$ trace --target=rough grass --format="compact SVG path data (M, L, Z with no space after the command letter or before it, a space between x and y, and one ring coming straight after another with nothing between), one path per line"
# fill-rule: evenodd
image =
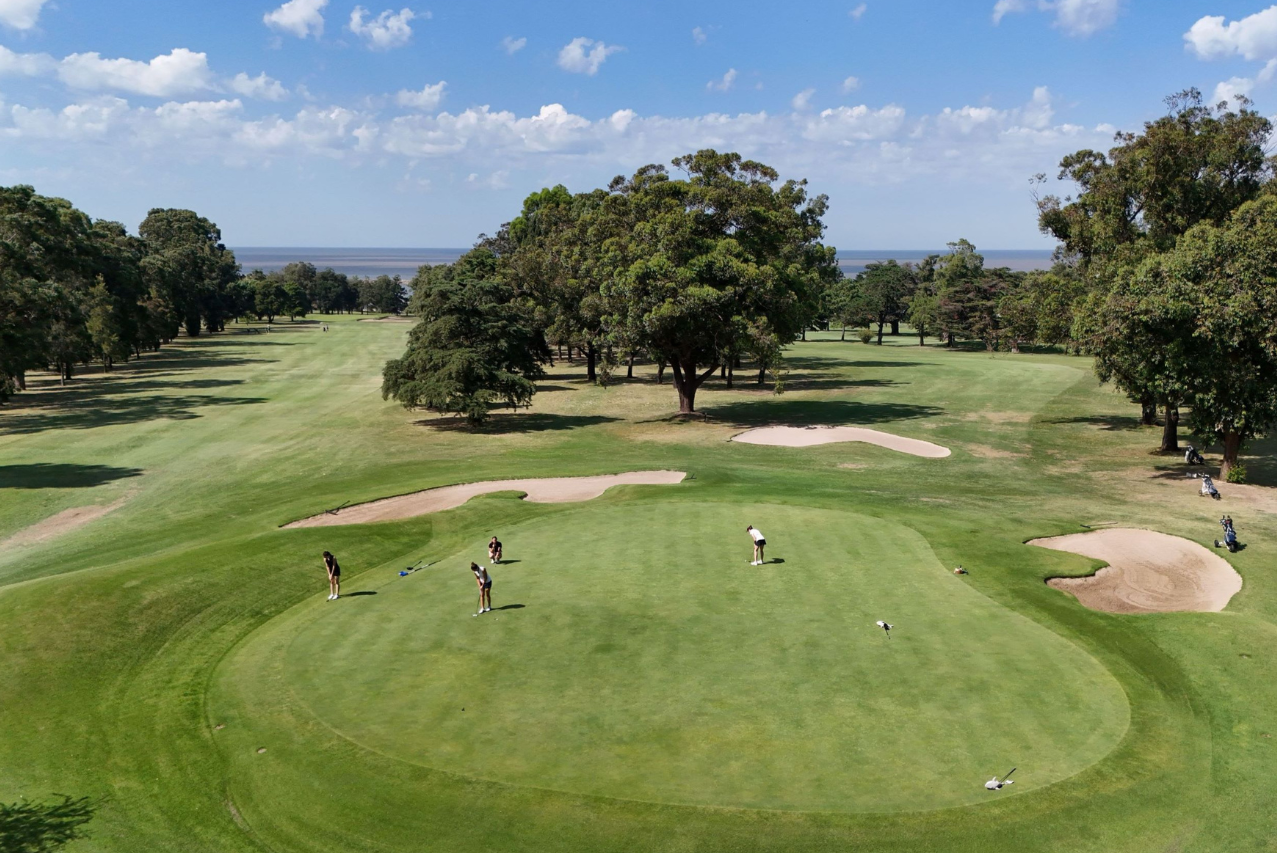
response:
M64 389L44 384L0 413L0 540L61 510L133 496L115 512L61 537L0 553L0 801L62 792L103 802L82 850L280 851L509 850L1273 850L1277 699L1271 676L1277 608L1271 577L1274 516L1252 507L1201 502L1170 460L1150 454L1157 432L1133 424L1131 404L1093 380L1086 361L1049 354L1010 355L818 340L792 348L789 394L709 385L699 397L710 423L668 422L674 392L641 376L607 389L585 386L579 365L556 367L531 412L504 413L479 435L448 427L379 399L379 364L400 351L406 327L336 318L327 334L303 323L267 335L203 338ZM1220 511L1233 513L1248 548L1230 558L1247 582L1224 613L1127 617L1093 613L1041 583L1044 576L1091 571L1091 561L1020 544L1104 519L1211 542ZM655 468L689 470L696 478L679 487L618 489L592 503L558 508L492 495L437 516L363 527L280 531L277 525L338 505L464 480L602 473ZM857 423L954 447L948 460L922 460L855 443L796 450L727 444L733 431L767 423ZM526 605L476 619L466 562L496 530L518 563L496 569L496 605ZM341 556L347 589L377 592L328 605L317 553L326 547ZM743 525L763 527L781 564L751 569ZM1015 763L1023 785L986 796L979 781ZM394 570L423 556L446 557L438 568L400 580ZM479 722L458 720L461 696L481 710ZM899 625L890 642L869 626L879 617ZM1271 468L1261 443L1251 470Z

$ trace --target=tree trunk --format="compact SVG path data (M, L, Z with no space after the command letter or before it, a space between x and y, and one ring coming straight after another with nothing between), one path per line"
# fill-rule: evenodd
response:
M189 337L198 337L200 334L200 322L198 314L193 316L188 316L185 320L185 325L187 333Z
M667 368L667 361L663 359L658 362L658 369L656 379L657 384L663 384L664 375Z
M919 347L925 346L925 330L919 329L918 333L919 339Z
M627 372L627 379L632 379L634 371L635 355L631 353L628 359Z
M734 365L730 363L727 367L726 380L726 385L729 389L733 388L734 376Z
M25 375L25 370L17 372L16 376L15 376L17 387L21 392L27 390L27 385Z
M587 374L587 381L592 383L596 381L596 352L593 342L587 344L586 350Z
M766 363L760 364L756 384L759 386L764 386L767 368Z
M1166 403L1165 408L1165 420L1160 449L1163 452L1179 452L1177 430L1179 419L1178 407Z
M952 332L945 332L945 347L952 347L954 344L954 336Z
M801 340L805 342L807 340L806 337L806 328L804 327L802 331L802 333Z
M846 327L845 324L842 327L841 337L840 340L844 342L845 342Z
M1010 351L1014 354L1018 354L1021 352L1020 348L1020 344L1019 340L1013 338L1011 341L1011 347Z
M891 322L891 336L897 336L900 334L899 327L899 320L893 319Z
M883 342L883 333L885 321L879 320L877 326L877 345L881 346Z
M1234 430L1226 430L1224 435L1223 448L1223 459L1220 472L1220 480L1227 482L1230 471L1238 462L1242 442L1240 434Z
M1150 395L1141 399L1141 418L1140 423L1144 426L1151 426L1156 425L1157 417L1157 405L1154 399Z

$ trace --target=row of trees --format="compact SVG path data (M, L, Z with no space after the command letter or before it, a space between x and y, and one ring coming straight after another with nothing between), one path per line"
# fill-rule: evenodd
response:
M529 195L519 215L454 265L424 268L414 280L410 312L421 315L404 357L386 364L382 393L407 405L463 414L474 424L483 421L491 404L526 405L550 355L548 342L575 348L585 354L588 379L606 378L616 364L644 354L671 370L681 413L694 413L697 390L715 371L731 372L749 358L762 374L778 365L781 350L819 318L824 291L839 277L834 248L822 245L827 197L808 195L805 181L780 181L776 170L734 154L705 150L672 161L683 177L674 177L661 165L650 165L592 192L573 194L560 186Z
M1015 272L1005 268L986 269L983 257L969 241L961 240L949 245L949 254L928 256L916 265L891 261L870 264L854 278L840 278L825 293L825 317L831 325L842 327L844 340L847 327L867 327L881 345L886 327L899 334L900 323L909 323L922 346L928 336L940 337L948 346L959 340L981 340L988 350L1004 348L1016 353L1027 343L1073 345L1072 320L1074 307L1085 293L1085 285L1074 266L1058 263L1051 271Z
M120 223L93 219L63 199L40 196L29 186L0 187L0 402L26 387L27 372L49 368L68 381L79 364L100 363L106 368L160 347L184 332L190 336L222 331L229 320L251 316L271 320L277 315L304 316L312 310L400 313L406 305L406 294L398 277L352 278L307 264L293 264L279 272L243 275L232 251L223 246L217 225L190 210L152 209L133 236Z
M1223 475L1233 480L1245 476L1237 461L1243 444L1277 426L1277 185L1267 147L1273 126L1243 99L1236 110L1204 104L1196 89L1167 98L1168 114L1145 125L1142 134L1122 133L1107 154L1083 149L1060 163L1060 176L1079 188L1071 199L1048 196L1038 202L1041 229L1058 239L1083 288L1074 305L1072 335L1084 351L1095 355L1097 375L1121 388L1140 406L1144 423L1151 423L1160 408L1164 417L1162 451L1176 451L1181 408L1187 408L1194 432L1223 447Z

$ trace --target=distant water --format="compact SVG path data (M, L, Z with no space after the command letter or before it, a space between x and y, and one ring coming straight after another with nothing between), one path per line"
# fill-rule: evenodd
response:
M362 276L399 275L406 280L412 278L420 265L452 263L467 250L459 248L330 248L308 247L234 247L235 255L245 271L260 269L267 271L277 270L291 262L306 261L321 269L330 267L341 274ZM839 251L839 264L845 275L853 276L863 270L867 264L894 259L902 263L908 262L917 263L929 254L944 254L946 250L861 250ZM1050 268L1051 252L1047 250L983 250L986 267L1006 267L1019 271Z

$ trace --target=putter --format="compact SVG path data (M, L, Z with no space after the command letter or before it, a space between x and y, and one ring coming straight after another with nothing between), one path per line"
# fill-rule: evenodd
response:
M403 577L421 570L428 568L435 564L432 562L421 566L422 560L418 560L417 563L399 572L399 576Z

